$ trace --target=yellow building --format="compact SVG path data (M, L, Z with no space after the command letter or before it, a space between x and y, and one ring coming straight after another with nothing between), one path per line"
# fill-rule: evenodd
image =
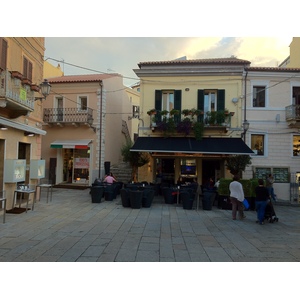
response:
M284 68L299 68L300 66L300 37L293 37L293 39L290 45L290 56L287 57L279 66L279 67Z
M211 177L215 181L220 177L228 177L229 174L225 167L225 158L234 154L249 154L253 153L244 142L241 137L244 133L242 124L246 121L242 113L244 94L245 66L249 66L251 62L234 58L217 59L181 60L150 62L142 62L138 64L139 69L133 70L140 79L140 117L143 121L143 126L139 131L139 136L131 151L147 152L151 154L151 163L139 169L139 181L174 183L179 179L185 181L192 181L196 179L198 183L205 184Z
M42 102L36 98L41 97L39 85L43 80L43 58L45 49L43 37L1 37L0 40L0 138L0 190L6 190L7 206L9 209L13 204L13 195L18 183L37 184L38 180L44 176L44 168L41 160L41 144L42 136L46 134L46 131L42 130ZM34 176L33 173L39 173Z

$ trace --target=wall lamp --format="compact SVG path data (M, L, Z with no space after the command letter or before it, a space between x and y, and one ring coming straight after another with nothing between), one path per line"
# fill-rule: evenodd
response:
M0 130L4 130L3 131L8 129L6 126L2 125L0 125Z
M46 97L50 94L51 86L47 79L43 79L45 80L40 84L39 88L40 86L40 93L44 96L42 97L35 97L35 101L38 100L46 100Z
M249 125L250 125L248 121L246 120L244 120L243 125L243 133L241 134L241 138L243 138L245 142L245 138L246 133L249 129Z
M27 136L32 137L36 135L34 133L25 131L24 134L24 136Z

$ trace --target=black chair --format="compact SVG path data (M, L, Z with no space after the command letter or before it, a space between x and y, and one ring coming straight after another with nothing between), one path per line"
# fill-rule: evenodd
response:
M108 184L105 188L104 194L106 202L107 201L113 201L113 200L115 197L115 190L113 185L112 184Z
M146 208L149 208L151 205L152 204L155 192L154 189L145 189L143 192L142 202L142 206Z
M104 187L102 186L98 186L96 185L91 187L91 193L92 203L101 203L101 199L103 196L104 191Z
M132 206L130 204L130 199L129 190L125 189L121 189L120 192L122 204L123 207L128 207Z

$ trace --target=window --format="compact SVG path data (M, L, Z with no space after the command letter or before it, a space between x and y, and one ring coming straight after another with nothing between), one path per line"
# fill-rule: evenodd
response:
M6 40L2 38L0 38L0 68L4 70L6 70L7 64L7 51L8 45Z
M300 156L300 135L294 135L293 138L293 156Z
M253 107L265 107L266 105L266 86L253 86Z
M133 109L132 112L132 116L135 118L139 118L139 106L137 106L133 105L132 108Z
M32 81L32 76L33 66L31 62L25 57L23 57L23 76L28 79Z
M78 107L79 110L86 111L87 109L87 96L79 96L79 100Z
M205 114L209 111L217 111L217 91L206 91L205 89L204 94L204 114Z
M163 91L162 94L162 106L161 110L165 110L170 111L173 109L174 109L174 92L172 91Z
M252 134L251 137L251 146L252 152L253 150L256 155L261 155L263 156L265 151L263 150L265 149L264 142L264 135L260 135Z
M293 87L293 104L296 105L300 105L300 87Z

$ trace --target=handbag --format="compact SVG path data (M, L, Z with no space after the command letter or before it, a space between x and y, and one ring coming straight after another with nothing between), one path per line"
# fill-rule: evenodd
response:
M248 200L246 199L244 199L243 202L242 202L246 210L248 210L250 206Z

